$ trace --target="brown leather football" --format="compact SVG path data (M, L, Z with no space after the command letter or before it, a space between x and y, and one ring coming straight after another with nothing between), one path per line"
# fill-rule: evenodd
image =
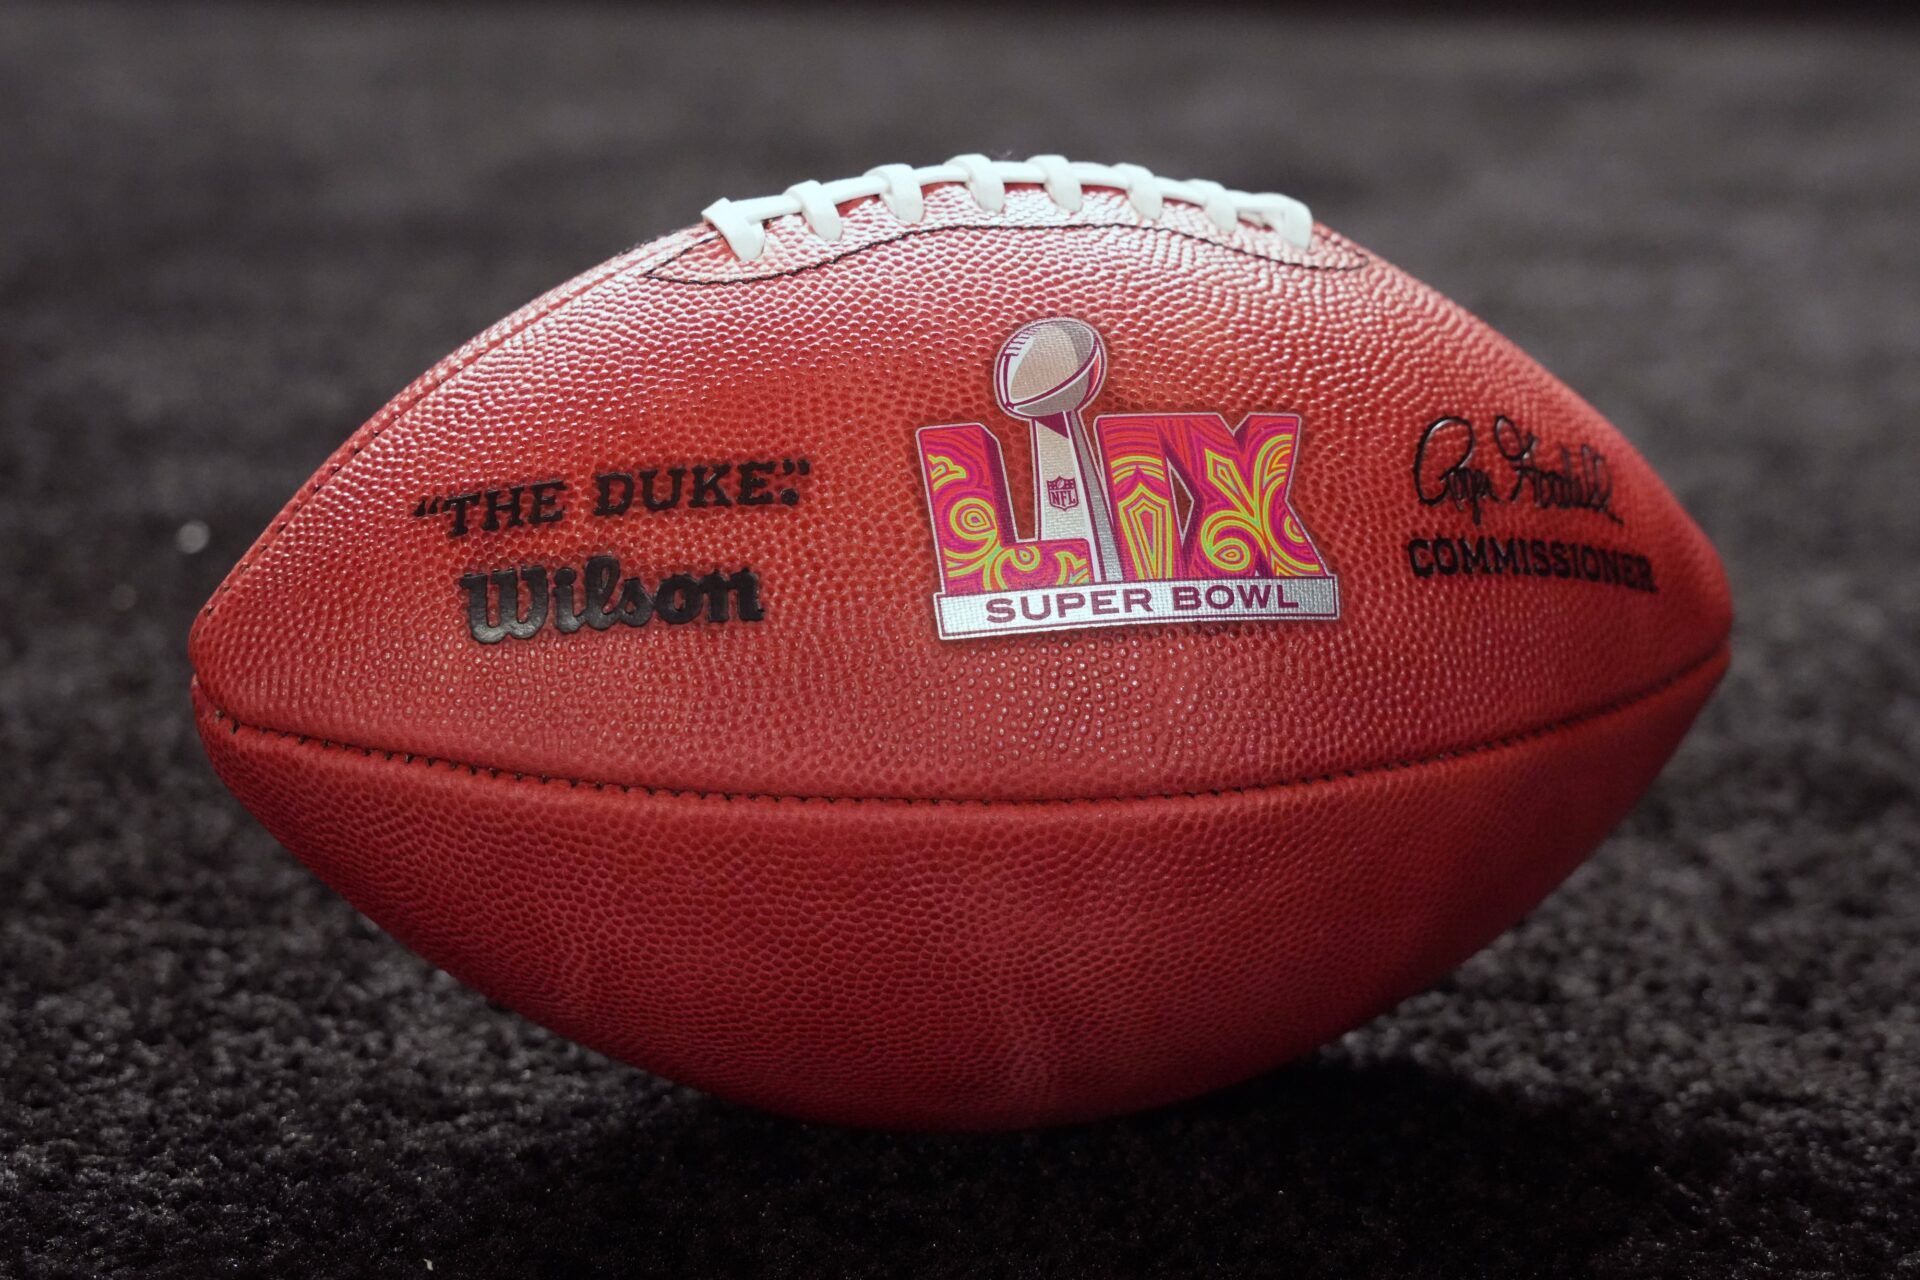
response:
M1730 600L1715 552L1643 460L1592 408L1477 319L1280 198L1047 156L1016 164L974 156L711 206L702 224L637 248L551 292L446 358L358 430L286 506L209 601L192 634L197 719L219 774L277 838L391 934L488 995L583 1043L724 1096L804 1117L883 1126L989 1128L1089 1118L1189 1096L1298 1056L1431 982L1515 920L1570 871L1647 788L1726 667Z

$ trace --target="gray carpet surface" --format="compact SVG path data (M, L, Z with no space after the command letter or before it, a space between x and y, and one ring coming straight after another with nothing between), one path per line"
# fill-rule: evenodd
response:
M1920 570L1920 53L1912 29L1804 24L1333 20L1253 9L930 10L117 8L0 7L0 1185L0 1276L709 1276L1767 1275L1920 1277ZM210 774L189 721L184 637L193 611L279 505L335 444L418 371L532 294L629 245L693 220L707 201L971 150L1118 160L1306 198L1321 217L1477 310L1596 403L1658 467L1726 555L1739 609L1732 675L1652 794L1567 886L1450 979L1304 1062L1199 1102L1102 1125L992 1138L904 1137L807 1127L726 1105L578 1049L479 998L389 941L276 847Z

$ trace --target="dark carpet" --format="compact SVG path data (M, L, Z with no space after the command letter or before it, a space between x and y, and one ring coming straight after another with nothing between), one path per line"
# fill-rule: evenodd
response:
M1920 1275L1920 239L1920 47L1911 28L1380 20L1341 25L1254 10L731 11L0 7L0 1269L7 1276L707 1276ZM1659 785L1585 870L1452 979L1309 1060L1192 1105L1068 1131L960 1140L813 1129L719 1103L570 1046L432 972L324 889L257 827L209 773L189 720L184 640L191 614L259 528L333 445L415 373L523 299L625 246L693 220L707 201L963 151L1064 153L1301 195L1326 219L1484 314L1606 411L1661 470L1726 554L1740 611L1733 674Z

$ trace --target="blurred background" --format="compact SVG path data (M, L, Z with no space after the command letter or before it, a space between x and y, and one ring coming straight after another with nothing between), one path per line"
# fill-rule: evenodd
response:
M1815 18L1592 10L1548 24L1512 12L1162 7L106 6L10 2L0 10L0 1275L1139 1275L1920 1275L1920 443L1920 29L1850 10ZM968 151L1017 158L1045 150L1299 196L1323 219L1477 311L1595 403L1652 461L1726 555L1739 610L1733 675L1657 788L1584 871L1454 978L1316 1056L1220 1096L1112 1124L990 1139L902 1137L811 1128L723 1105L584 1052L481 1000L386 939L279 850L212 778L190 725L184 640L191 614L284 499L352 428L457 343L545 288L633 244L693 221L708 202Z

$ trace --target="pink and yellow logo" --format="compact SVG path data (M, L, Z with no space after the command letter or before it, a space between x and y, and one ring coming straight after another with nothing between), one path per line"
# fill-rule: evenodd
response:
M941 590L934 598L940 636L950 639L1078 628L1214 620L1329 620L1339 617L1338 588L1288 501L1302 425L1296 414L1253 413L1231 428L1220 414L1203 412L1104 414L1089 429L1081 415L1105 382L1106 354L1100 336L1084 322L1062 318L1033 322L1012 335L995 362L996 393L1003 411L1030 424L1038 536L1018 541L1000 445L981 423L922 427L916 435L940 564Z

